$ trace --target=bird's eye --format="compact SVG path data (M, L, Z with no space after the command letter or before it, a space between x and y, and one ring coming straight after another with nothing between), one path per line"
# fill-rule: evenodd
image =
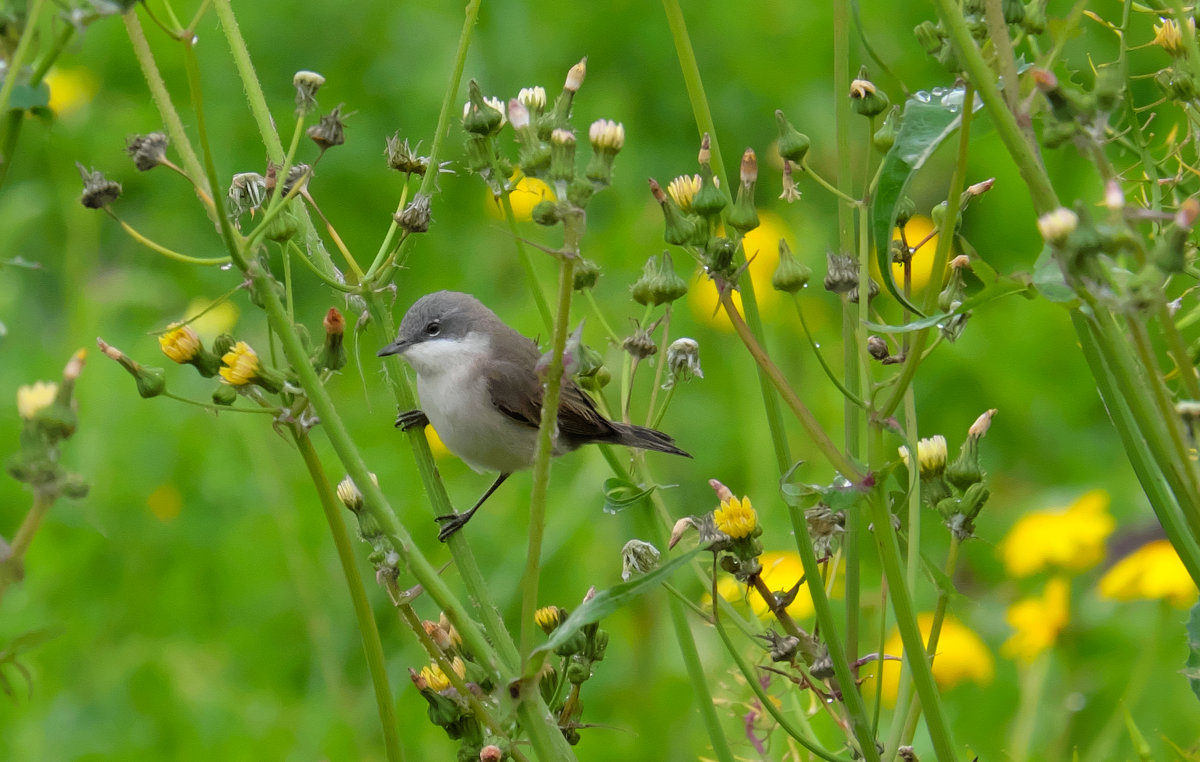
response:
M425 332L427 336L437 336L440 332L440 323L437 321L432 321L426 325Z

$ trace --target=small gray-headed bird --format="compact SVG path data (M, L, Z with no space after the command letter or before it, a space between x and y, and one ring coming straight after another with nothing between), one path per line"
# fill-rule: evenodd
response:
M396 340L379 351L377 356L399 354L416 370L418 395L422 409L400 413L395 425L404 429L432 424L446 447L477 472L498 471L498 478L469 511L436 517L441 526L438 538L443 541L467 523L481 505L514 471L532 467L545 386L535 370L540 356L536 343L504 324L491 310L469 294L443 291L422 296L404 315ZM563 378L553 453L559 455L590 443L615 444L687 456L668 435L653 429L609 420L599 413L590 398L569 378Z

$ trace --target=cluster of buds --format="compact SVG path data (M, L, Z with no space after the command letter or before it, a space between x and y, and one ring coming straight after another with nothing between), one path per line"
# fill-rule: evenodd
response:
M464 648L461 636L443 613L437 622L426 620L421 623L438 656L419 670L409 668L410 678L428 704L428 716L431 722L444 729L451 739L461 741L458 759L502 760L507 756L502 744L489 735L472 707L472 701L490 701L490 694L495 686L486 669L475 661L470 653Z
M19 387L17 393L17 406L22 425L20 436L20 449L6 460L6 470L14 478L29 485L35 493L51 502L60 495L72 498L82 498L88 493L88 484L81 476L65 471L59 461L60 445L76 432L78 419L74 394L75 385L84 365L86 354L82 349L73 355L64 368L61 383L38 381L33 384Z
M664 215L664 238L667 243L686 247L701 261L710 277L728 283L735 283L739 272L734 260L741 237L760 224L754 200L758 176L758 165L755 152L748 148L743 154L734 204L730 205L730 196L721 188L712 166L711 137L706 133L702 138L698 155L699 173L679 176L672 180L665 191L656 180L650 179L650 188ZM720 234L723 224L737 235L733 238Z
M961 541L974 535L974 521L990 495L986 480L979 461L979 441L986 434L996 410L991 409L979 416L969 429L956 460L948 464L946 439L940 435L920 440L917 445L917 463L921 488L921 499L928 506L938 511L947 527ZM911 455L907 447L899 447L899 453L906 466L913 468Z
M948 38L948 34L940 21L936 23L926 20L914 28L914 35L926 53L935 58L949 73L958 74L963 70ZM1004 20L1010 28L1010 34L1019 30L1029 35L1038 35L1045 31L1047 20L1044 3L1036 0L1026 3L1021 0L1002 0L1001 7ZM982 45L990 35L985 17L985 3L981 0L968 0L963 5L963 12L970 34Z
M592 675L596 663L604 659L610 636L596 621L583 626L555 648L553 652L564 660L558 668L547 664L541 676L540 691L551 712L557 716L560 730L569 744L577 744L580 739L578 730L582 714L581 687ZM560 607L552 605L537 610L534 615L536 624L548 635L554 633L568 618L570 612ZM585 604L597 593L594 587L589 589L583 600ZM563 691L564 685L570 685L569 690Z
M738 498L726 486L716 479L708 481L719 499L719 506L711 512L698 516L688 516L677 521L673 529L668 547L673 548L690 529L698 533L700 543L717 556L720 567L733 575L741 582L746 583L761 572L762 568L759 558L764 549L758 538L763 534L763 530L757 519L757 514L748 497Z
M843 255L832 252L826 252L827 272L822 283L826 290L839 294L844 294L849 302L857 303L859 299L859 275L858 260L852 255ZM868 277L868 301L878 295L880 288L877 282L872 278Z
M966 255L959 255L949 262L950 273L945 286L938 296L938 305L940 310L947 313L952 313L959 309L965 298L966 288L964 272L970 268L970 258ZM952 315L949 319L940 324L940 330L944 338L951 342L960 337L970 316L970 311Z
M672 260L669 251L664 251L660 256L649 258L645 264L643 274L631 287L632 296L637 303L646 306L653 305L668 304L684 296L688 289L686 282L674 271Z

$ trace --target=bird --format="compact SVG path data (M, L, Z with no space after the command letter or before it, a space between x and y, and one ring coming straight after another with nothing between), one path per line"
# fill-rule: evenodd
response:
M400 412L394 425L403 430L431 425L449 450L477 472L499 472L499 476L469 511L435 517L440 526L439 539L444 542L467 523L489 496L514 472L533 466L545 384L536 369L541 356L536 343L505 324L494 312L469 293L440 291L421 296L403 316L396 340L376 352L379 357L399 355L416 371L420 409ZM654 429L610 420L600 413L589 396L570 378L563 376L552 454L557 456L591 443L614 444L690 457L669 435Z

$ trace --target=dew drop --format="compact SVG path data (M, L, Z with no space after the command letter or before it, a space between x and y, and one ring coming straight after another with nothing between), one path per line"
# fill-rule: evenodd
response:
M232 269L232 263L225 263L219 266L220 271L228 271Z
M914 93L912 97L916 100L922 103L930 103L932 99L931 95L927 92L922 90Z

